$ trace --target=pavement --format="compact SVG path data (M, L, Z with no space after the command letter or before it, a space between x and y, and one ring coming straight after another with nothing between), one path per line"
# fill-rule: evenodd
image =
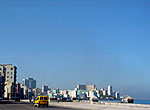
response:
M150 110L150 105L133 104L129 104L113 103L107 103L103 104L105 103L96 104L81 102L58 102L60 103L54 102L50 102L50 103L49 107L33 107L35 106L31 103L23 101L22 102L6 101L1 102L0 100L0 110Z
M81 110L83 109L70 108L66 107L62 106L64 107L59 106L51 105L48 107L34 107L32 103L22 102L7 101L3 102L0 102L0 110Z

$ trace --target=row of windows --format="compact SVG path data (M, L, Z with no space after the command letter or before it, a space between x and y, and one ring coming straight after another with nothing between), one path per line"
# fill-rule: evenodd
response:
M12 75L10 78L12 79ZM6 77L9 78L9 76Z
M11 72L11 76L13 73L14 72ZM9 74L9 72L6 73Z
M0 68L1 71L3 69L1 68ZM13 68L10 69L13 70Z
M11 71L11 76L13 74ZM9 74L9 72L6 73ZM0 71L0 73L1 73L1 72Z
M13 73L14 72L11 72L11 76ZM9 72L6 73L9 74ZM0 71L0 73L1 73L1 72Z

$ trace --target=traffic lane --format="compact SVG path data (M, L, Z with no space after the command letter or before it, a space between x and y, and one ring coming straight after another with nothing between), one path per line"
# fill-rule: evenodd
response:
M69 108L61 107L54 106L44 107L34 107L33 104L27 103L13 103L9 104L0 104L0 110L82 110L80 109Z
M30 106L31 108L33 108L33 109L37 109L37 110L83 110L83 109L68 108L68 107L58 107L58 106L50 105L48 107L34 107L33 104L27 105ZM85 110L85 109L84 110Z

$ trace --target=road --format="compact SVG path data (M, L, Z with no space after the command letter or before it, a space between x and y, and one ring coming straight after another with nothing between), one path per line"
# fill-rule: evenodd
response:
M26 103L20 102L21 103L17 102L19 103L15 102L17 103L13 102L8 102L10 103L0 103L0 110L82 110L80 109L67 108L63 107L51 106L47 107L49 108L45 107L39 107L39 108L32 106L34 105L30 103Z

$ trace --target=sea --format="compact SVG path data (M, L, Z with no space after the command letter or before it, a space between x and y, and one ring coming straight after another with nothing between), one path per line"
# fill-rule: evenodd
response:
M134 104L150 104L150 100L134 100ZM121 100L98 100L101 101L114 102L121 102Z

